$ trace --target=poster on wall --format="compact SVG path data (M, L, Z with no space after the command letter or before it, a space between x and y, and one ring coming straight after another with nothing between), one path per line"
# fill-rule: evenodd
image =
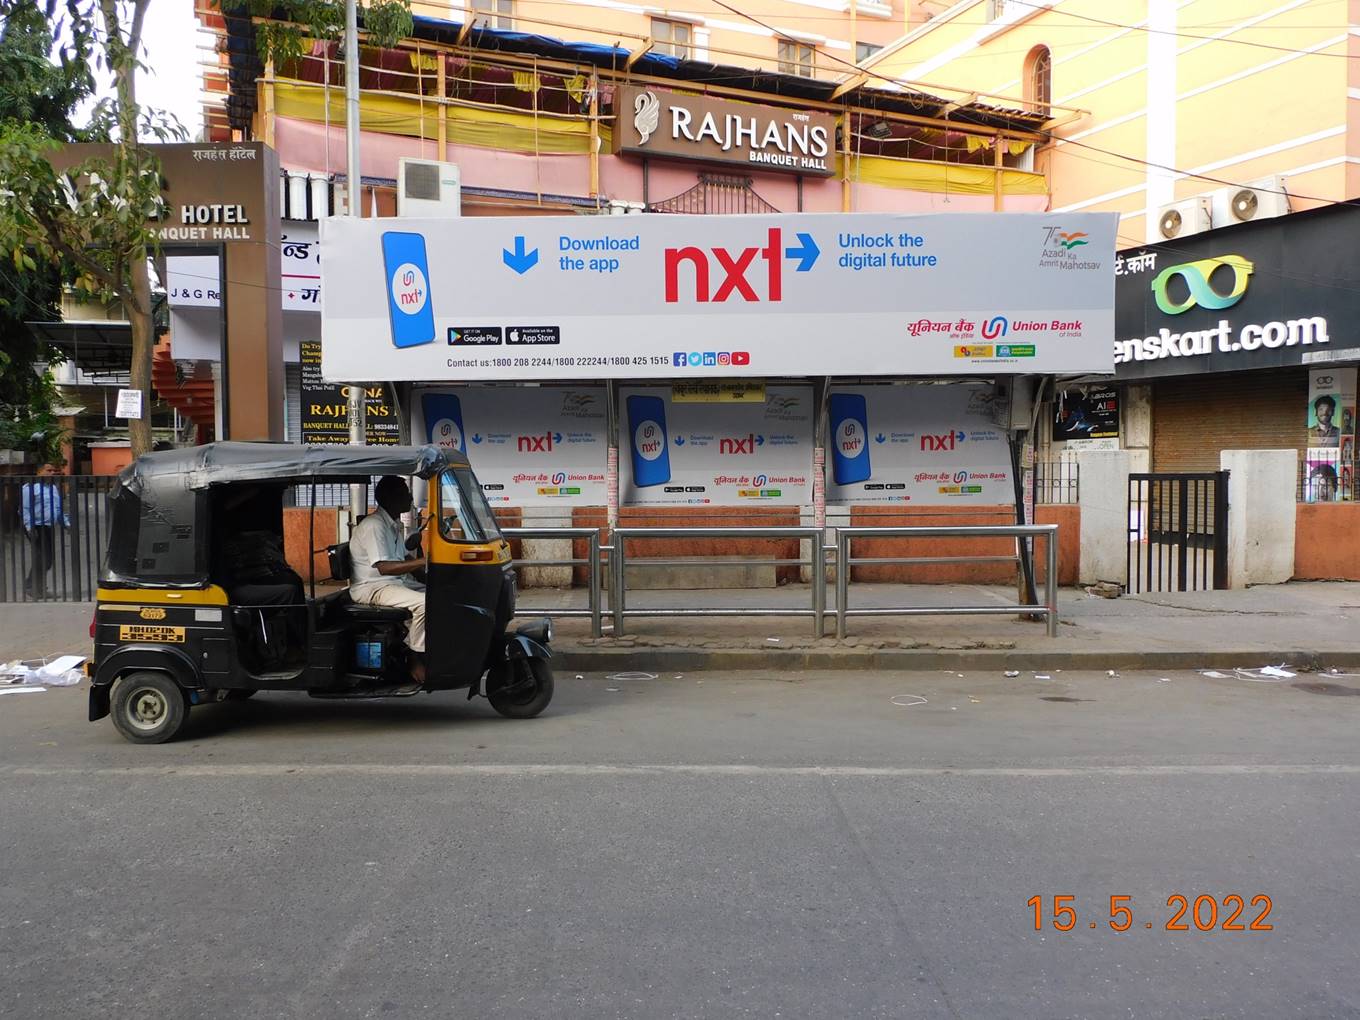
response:
M945 503L1006 504L1014 501L1007 434L991 424L991 387L960 385L869 386L831 389L828 406L828 462L826 496L828 505L888 503Z
M621 387L619 393L620 505L706 505L737 506L759 504L802 505L811 503L814 432L814 400L811 386L766 386L763 401L696 402L688 399L675 400L670 387Z
M1310 370L1307 412L1307 448L1303 499L1308 502L1331 502L1351 499L1353 490L1356 411L1357 368L1342 368Z
M606 503L607 432L606 393L604 387L455 387L419 391L415 404L413 434L432 444L460 451L467 456L492 506L600 506Z
M302 442L313 444L345 444L349 442L347 385L326 382L321 375L321 343L317 341L300 341L300 402ZM400 427L393 402L386 386L380 384L367 388L365 419L367 442L371 445L397 445L400 439Z
M1310 370L1307 416L1308 444L1310 448L1339 448L1343 436L1355 436L1357 368L1352 367Z
M1117 389L1109 388L1082 391L1073 389L1061 392L1055 408L1052 436L1053 443L1067 443L1069 449L1095 450L1118 450L1119 440L1119 402Z

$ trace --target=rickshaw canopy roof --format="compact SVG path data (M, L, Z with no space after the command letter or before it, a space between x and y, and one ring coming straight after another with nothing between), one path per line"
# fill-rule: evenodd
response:
M120 472L120 485L136 492L166 488L200 490L214 486L242 483L276 483L366 481L370 476L387 475L431 477L448 468L469 466L466 457L457 451L431 446L361 446L292 444L257 442L222 442L146 454Z

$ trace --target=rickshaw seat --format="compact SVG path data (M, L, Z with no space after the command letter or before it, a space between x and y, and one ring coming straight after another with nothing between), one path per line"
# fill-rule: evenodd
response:
M343 616L346 622L358 624L403 623L410 619L410 611L402 608L355 603L346 591L334 596L333 603L337 613ZM332 580L350 581L351 561L348 542L327 546L327 554Z
M403 623L410 619L411 614L409 610L399 607L377 606L355 603L350 600L339 609L348 622L369 624L382 623Z

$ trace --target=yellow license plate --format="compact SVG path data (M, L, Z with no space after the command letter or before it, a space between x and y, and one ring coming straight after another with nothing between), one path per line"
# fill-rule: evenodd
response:
M121 642L185 643L185 627L181 626L147 625L121 625L118 630Z

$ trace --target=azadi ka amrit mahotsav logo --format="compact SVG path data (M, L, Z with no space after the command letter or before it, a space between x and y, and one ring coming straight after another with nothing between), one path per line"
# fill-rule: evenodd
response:
M1212 310L1223 310L1236 304L1243 298L1255 265L1243 256L1234 254L1214 257L1168 267L1160 272L1151 282L1150 286L1158 308L1167 315L1179 315L1197 306ZM1172 280L1182 280L1188 295L1182 299L1171 296ZM1226 293L1220 292L1213 283L1217 276L1221 288L1231 277L1231 285Z

